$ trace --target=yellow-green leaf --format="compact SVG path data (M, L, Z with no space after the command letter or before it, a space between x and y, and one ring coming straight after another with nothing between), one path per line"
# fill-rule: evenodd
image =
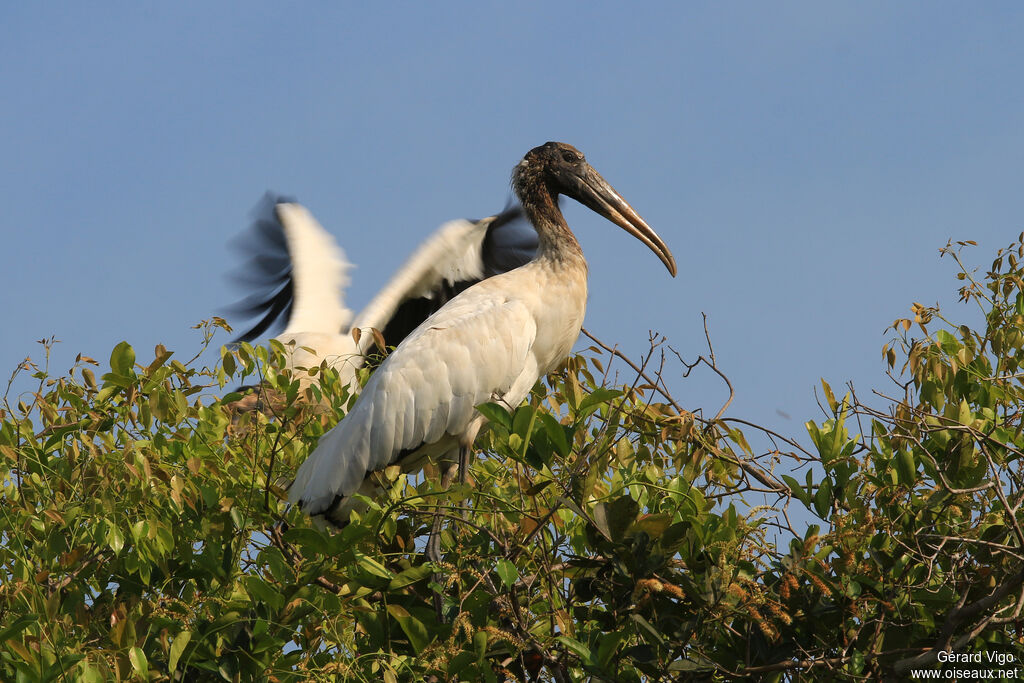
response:
M135 360L135 353L132 347L125 340L116 345L111 354L110 361L110 366L113 372L119 375L126 376L131 375Z
M148 662L145 654L142 649L133 646L129 651L129 659L134 670L143 678L148 678Z
M169 669L172 673L176 671L177 664L181 656L190 640L192 635L190 631L183 631L173 638L169 652L169 662L168 660Z

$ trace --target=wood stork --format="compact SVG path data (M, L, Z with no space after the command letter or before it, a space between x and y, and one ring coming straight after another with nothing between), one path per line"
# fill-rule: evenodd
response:
M288 366L293 369L317 368L323 361L338 371L342 383L358 389L352 380L375 345L376 330L390 347L398 344L427 317L460 292L479 281L523 265L535 256L538 237L517 206L476 222L463 219L446 222L421 245L358 316L344 304L344 292L352 266L341 249L307 209L298 203L267 195L255 211L257 216L249 235L238 242L253 254L246 266L236 277L259 290L232 308L234 312L259 319L237 339L250 342L284 319L286 329L275 338L286 347ZM303 372L297 376L307 384L312 378Z
M583 154L569 144L550 142L531 150L514 169L511 184L540 240L536 257L524 266L479 282L453 298L406 337L373 374L349 413L321 438L314 452L300 465L289 498L311 515L319 515L336 524L344 524L353 505L353 493L371 494L376 487L374 473L396 463L411 471L430 458L450 459L457 453L463 479L470 448L485 419L474 406L495 400L513 409L522 401L539 378L554 369L567 358L582 328L587 296L587 265L580 247L558 207L558 194L568 195L621 227L652 249L674 277L677 267L669 248L620 195L585 161Z

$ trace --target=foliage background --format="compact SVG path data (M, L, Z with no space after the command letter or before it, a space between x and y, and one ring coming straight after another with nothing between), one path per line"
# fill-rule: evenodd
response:
M81 356L68 374L51 374L45 364L21 366L39 384L34 392L5 396L0 433L0 678L7 680L442 680L719 680L732 678L858 680L905 676L913 667L934 666L940 649L1024 656L1020 616L1024 604L1021 353L1024 348L1024 248L1019 241L997 254L990 270L980 275L963 265L960 242L943 251L959 265L960 298L979 311L984 323L973 328L916 303L911 318L894 321L882 357L893 383L865 400L851 388L839 393L822 381L823 422L807 422L807 436L777 434L715 408L681 406L666 388L666 378L703 368L728 381L712 350L689 362L658 337L636 362L599 341L546 379L514 414L483 405L493 424L472 467L472 484L439 491L435 471L418 478L388 469L389 492L339 533L322 530L283 504L283 486L318 436L342 414L351 398L330 371L311 371L320 378L306 393L281 368L281 347L224 349L213 369L178 360L162 347L141 361L128 343L118 344L102 372L97 361ZM280 394L270 414L241 410L226 386L263 379ZM420 552L434 515L442 515L444 561L432 566ZM203 325L204 345L213 343L220 320Z

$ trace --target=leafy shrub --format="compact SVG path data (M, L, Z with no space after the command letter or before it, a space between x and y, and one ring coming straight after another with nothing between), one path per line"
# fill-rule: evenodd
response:
M381 474L390 489L340 532L323 530L284 503L286 484L319 435L343 414L351 399L329 369L313 369L317 381L305 389L282 368L282 348L225 347L214 369L181 362L160 346L143 365L126 342L112 350L108 371L96 379L97 362L84 357L63 377L26 362L20 369L38 379L37 391L4 399L0 432L0 677L4 680L529 680L719 680L725 678L855 680L904 676L913 668L933 666L940 650L1022 654L1021 614L1024 582L1021 473L1024 324L1024 249L1019 242L1001 252L981 279L963 266L958 244L943 250L960 265L961 299L979 306L985 322L979 331L950 321L936 309L914 304L913 319L895 321L883 354L895 388L864 403L851 388L841 399L823 382L826 421L808 422L809 446L727 415L684 410L665 387L670 374L704 365L721 374L712 353L689 365L656 338L645 358L635 362L598 342L539 385L512 415L493 405L482 406L493 426L479 441L470 484L441 490L432 467L419 477L391 468ZM227 386L263 380L277 392L269 413L243 410ZM424 560L424 541L436 515L442 516L441 563ZM205 324L205 346L223 321ZM754 449L740 428L759 435Z

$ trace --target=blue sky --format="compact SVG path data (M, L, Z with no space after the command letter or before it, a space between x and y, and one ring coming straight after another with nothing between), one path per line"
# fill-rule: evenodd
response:
M191 325L218 312L241 295L224 277L240 260L226 243L247 226L249 210L268 188L305 202L359 266L348 299L363 304L420 239L445 219L484 216L504 206L511 168L529 148L548 140L570 141L630 201L673 249L681 274L672 281L654 255L609 223L573 205L566 212L591 264L588 329L638 355L654 328L688 359L705 351L701 312L707 314L718 360L738 391L730 413L803 436L802 421L817 414L812 393L820 376L838 385L853 379L860 393L885 385L880 351L886 327L915 301L948 303L955 318L969 313L955 302L955 270L937 251L949 238L979 241L967 259L982 267L1023 229L1024 5L1017 3L654 3L626 8L622 3L123 3L99 5L6 3L0 11L0 129L0 189L4 242L0 262L4 319L0 363L10 370L26 355L39 356L34 340L53 335L61 340L53 369L65 371L78 351L105 360L115 343L127 338L145 361L159 342L190 358L199 340ZM714 413L725 394L718 380L706 373L670 380L685 405Z

